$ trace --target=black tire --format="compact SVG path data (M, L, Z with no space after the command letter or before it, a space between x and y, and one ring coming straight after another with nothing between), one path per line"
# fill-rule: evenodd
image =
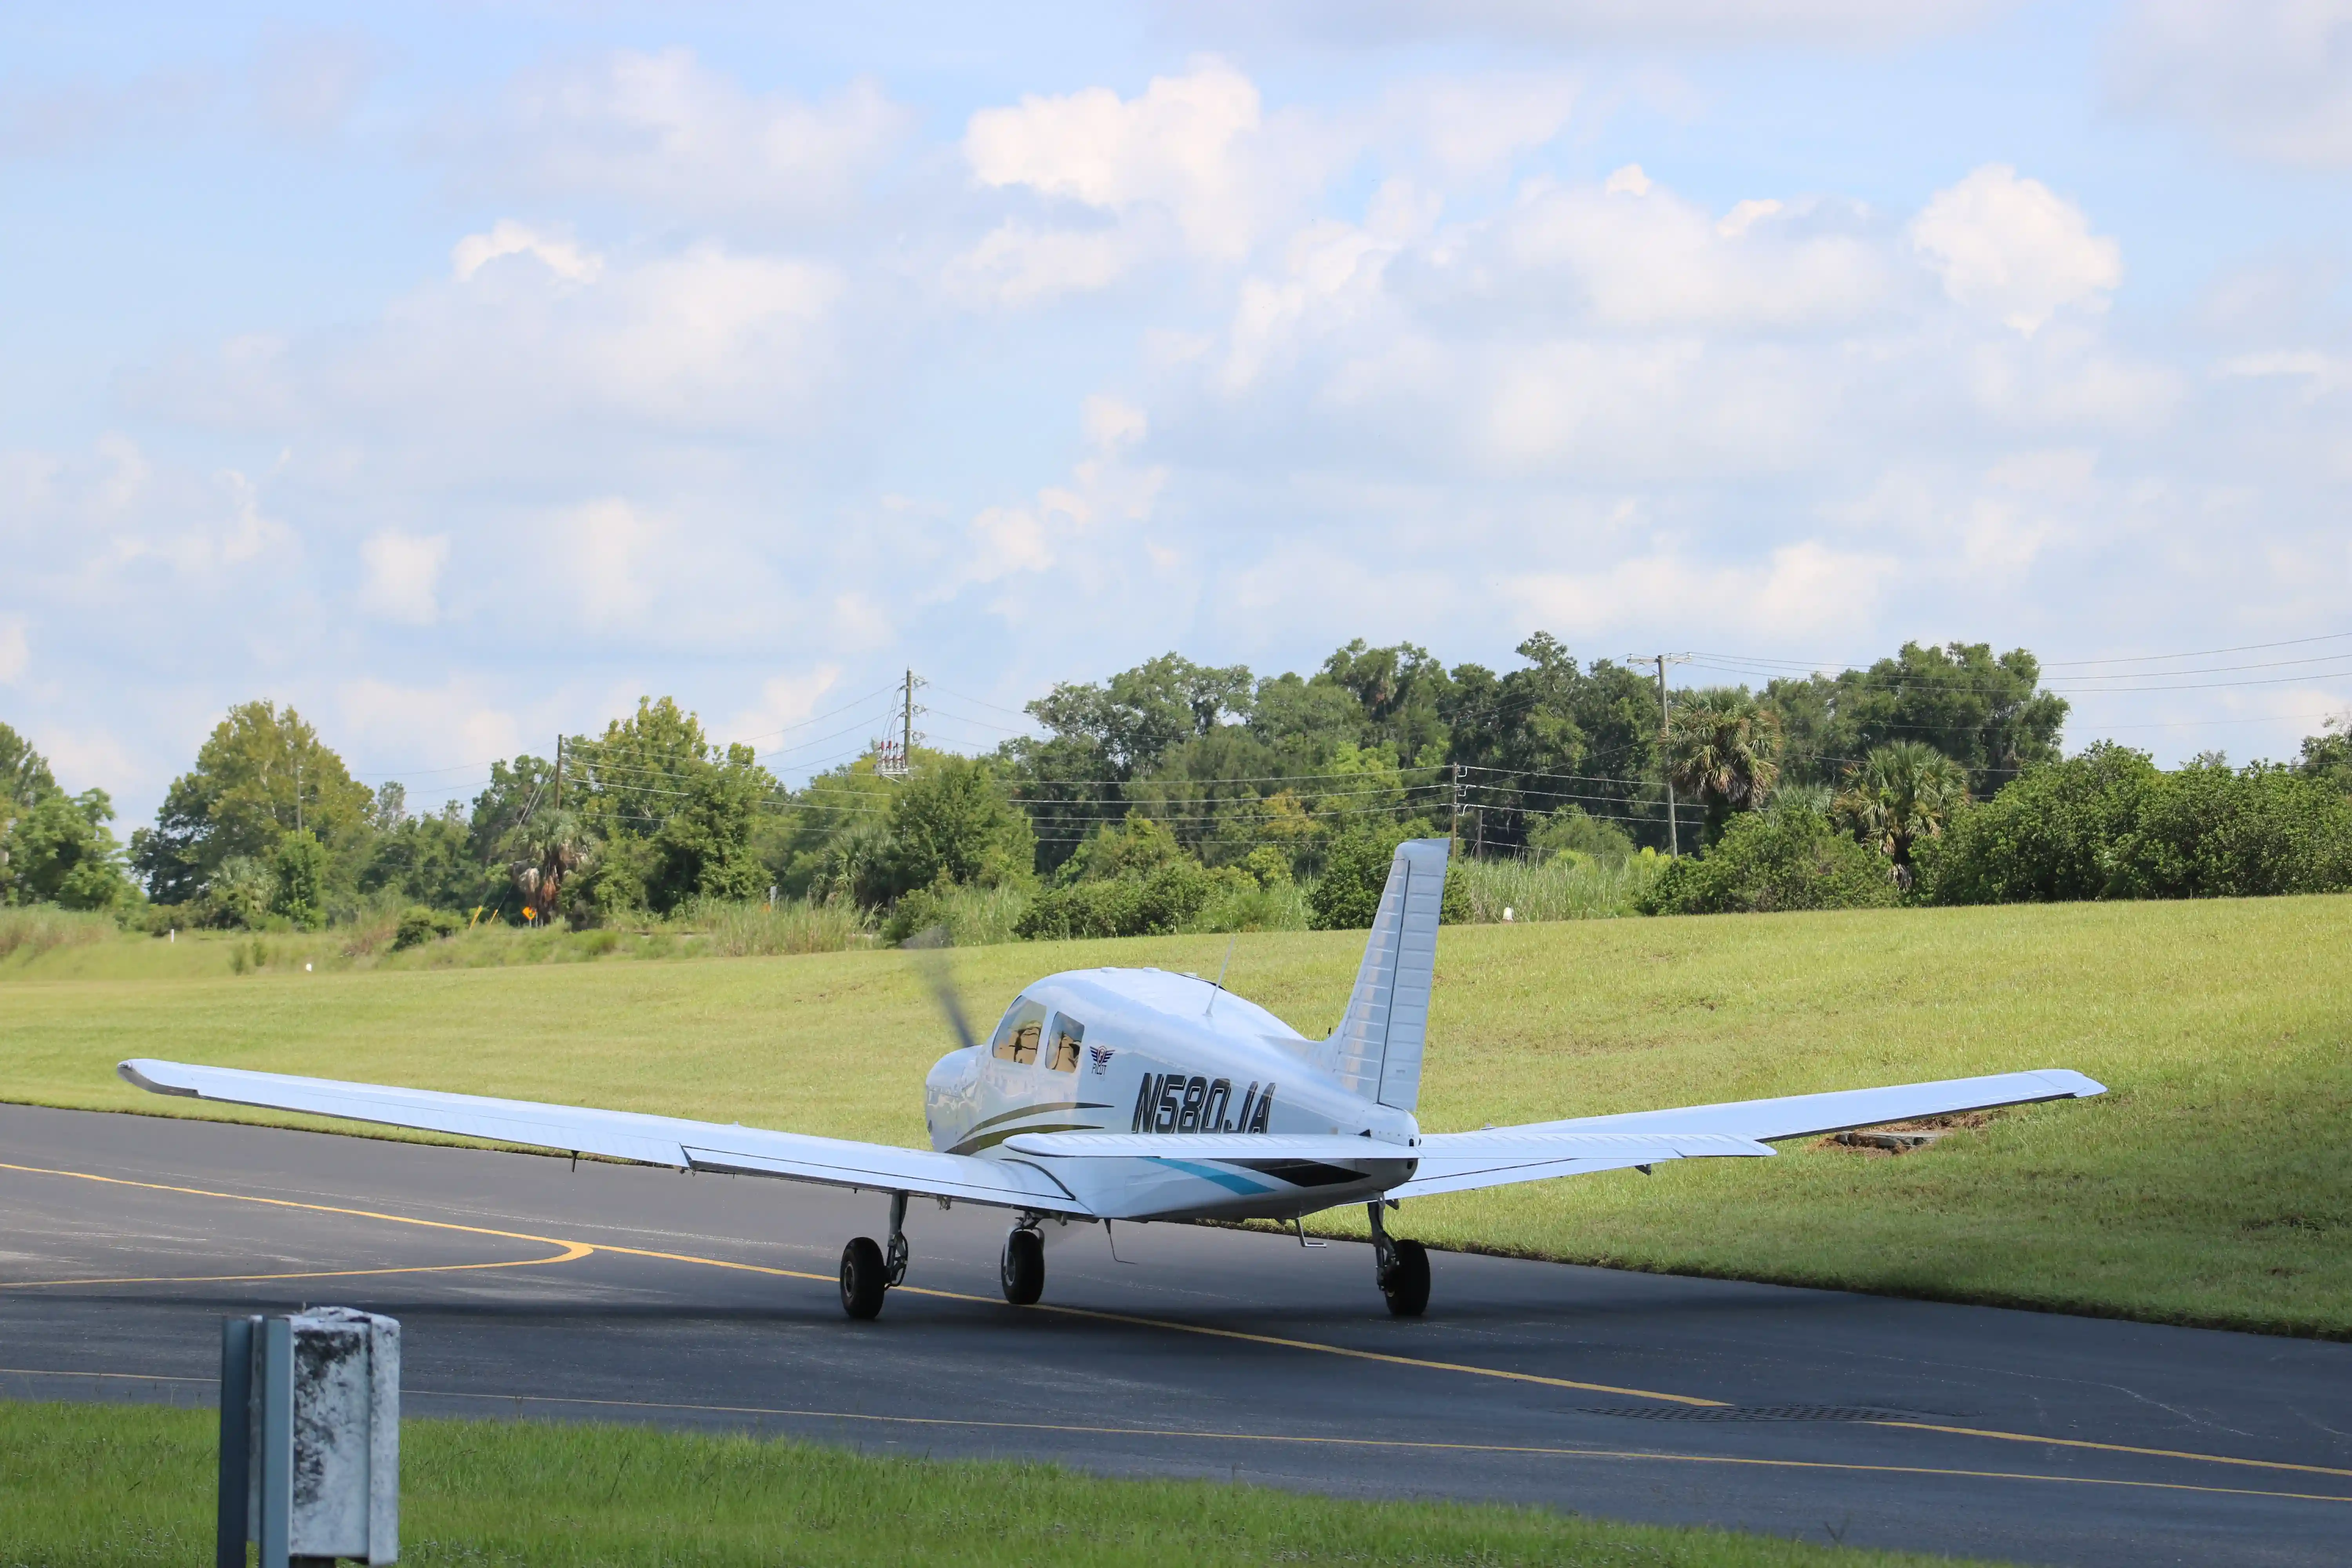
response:
M1041 1299L1045 1278L1045 1262L1042 1236L1034 1229L1019 1228L1008 1233L1001 1262L1001 1279L1004 1296L1008 1302L1020 1307L1034 1304Z
M847 1243L842 1256L839 1279L842 1306L848 1318L858 1321L871 1321L879 1315L887 1290L885 1265L881 1249L871 1238L860 1237Z
M1424 1314L1431 1290L1431 1276L1426 1248L1416 1240L1402 1239L1393 1242L1395 1262L1379 1283L1391 1316L1412 1319Z

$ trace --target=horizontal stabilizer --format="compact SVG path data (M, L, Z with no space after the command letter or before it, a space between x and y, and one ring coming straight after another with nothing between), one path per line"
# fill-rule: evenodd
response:
M651 1115L142 1059L124 1060L117 1069L125 1080L153 1092L428 1131L488 1141L592 1154L685 1169L770 1175L833 1185L899 1192L1051 1213L1086 1215L1089 1211L1044 1172L1030 1164Z
M1380 1160L1472 1160L1493 1165L1517 1161L1622 1160L1631 1163L1702 1156L1769 1156L1769 1145L1718 1133L1627 1132L1534 1132L1502 1131L1423 1136L1411 1145L1336 1134L1160 1134L1068 1132L1015 1134L1004 1146L1019 1153L1045 1157L1139 1157L1198 1160L1305 1159L1329 1162Z

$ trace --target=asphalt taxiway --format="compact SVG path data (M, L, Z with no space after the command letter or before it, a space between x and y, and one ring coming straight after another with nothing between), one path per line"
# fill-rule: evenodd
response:
M1448 1254L1434 1255L1430 1315L1396 1322L1381 1308L1366 1247L1184 1226L1049 1228L1045 1302L1009 1308L995 1281L1004 1215L918 1203L908 1221L913 1268L877 1323L845 1321L833 1285L842 1243L885 1227L881 1195L236 1125L0 1106L0 1397L212 1402L221 1315L332 1300L403 1321L407 1413L740 1427L890 1452L1051 1460L1100 1472L1190 1476L1368 1496L1450 1496L2032 1563L2337 1564L2352 1555L2352 1346Z

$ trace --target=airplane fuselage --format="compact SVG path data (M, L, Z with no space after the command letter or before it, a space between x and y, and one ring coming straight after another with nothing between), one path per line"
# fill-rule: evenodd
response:
M1006 1012L988 1041L942 1057L926 1079L926 1116L934 1150L990 1159L1025 1160L1005 1143L1020 1133L1105 1132L1164 1136L1170 1154L1146 1159L1031 1160L1094 1212L1115 1218L1288 1218L1339 1205L1366 1201L1412 1177L1419 1130L1413 1115L1353 1094L1307 1061L1313 1044L1265 1009L1195 976L1151 969L1098 969L1055 973L1029 986ZM1366 1156L1343 1162L1246 1158L1179 1159L1188 1137L1290 1133L1362 1138Z

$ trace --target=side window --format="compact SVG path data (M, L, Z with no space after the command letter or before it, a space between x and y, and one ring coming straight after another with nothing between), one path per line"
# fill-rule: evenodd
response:
M1054 1020L1050 1048L1047 1054L1047 1064L1052 1070L1075 1073L1078 1068L1085 1034L1083 1024L1064 1015L1056 1014Z
M995 1058L1020 1063L1034 1063L1037 1058L1045 1018L1045 1008L1041 1005L1023 998L1017 1000L1000 1025L992 1041L992 1053Z

